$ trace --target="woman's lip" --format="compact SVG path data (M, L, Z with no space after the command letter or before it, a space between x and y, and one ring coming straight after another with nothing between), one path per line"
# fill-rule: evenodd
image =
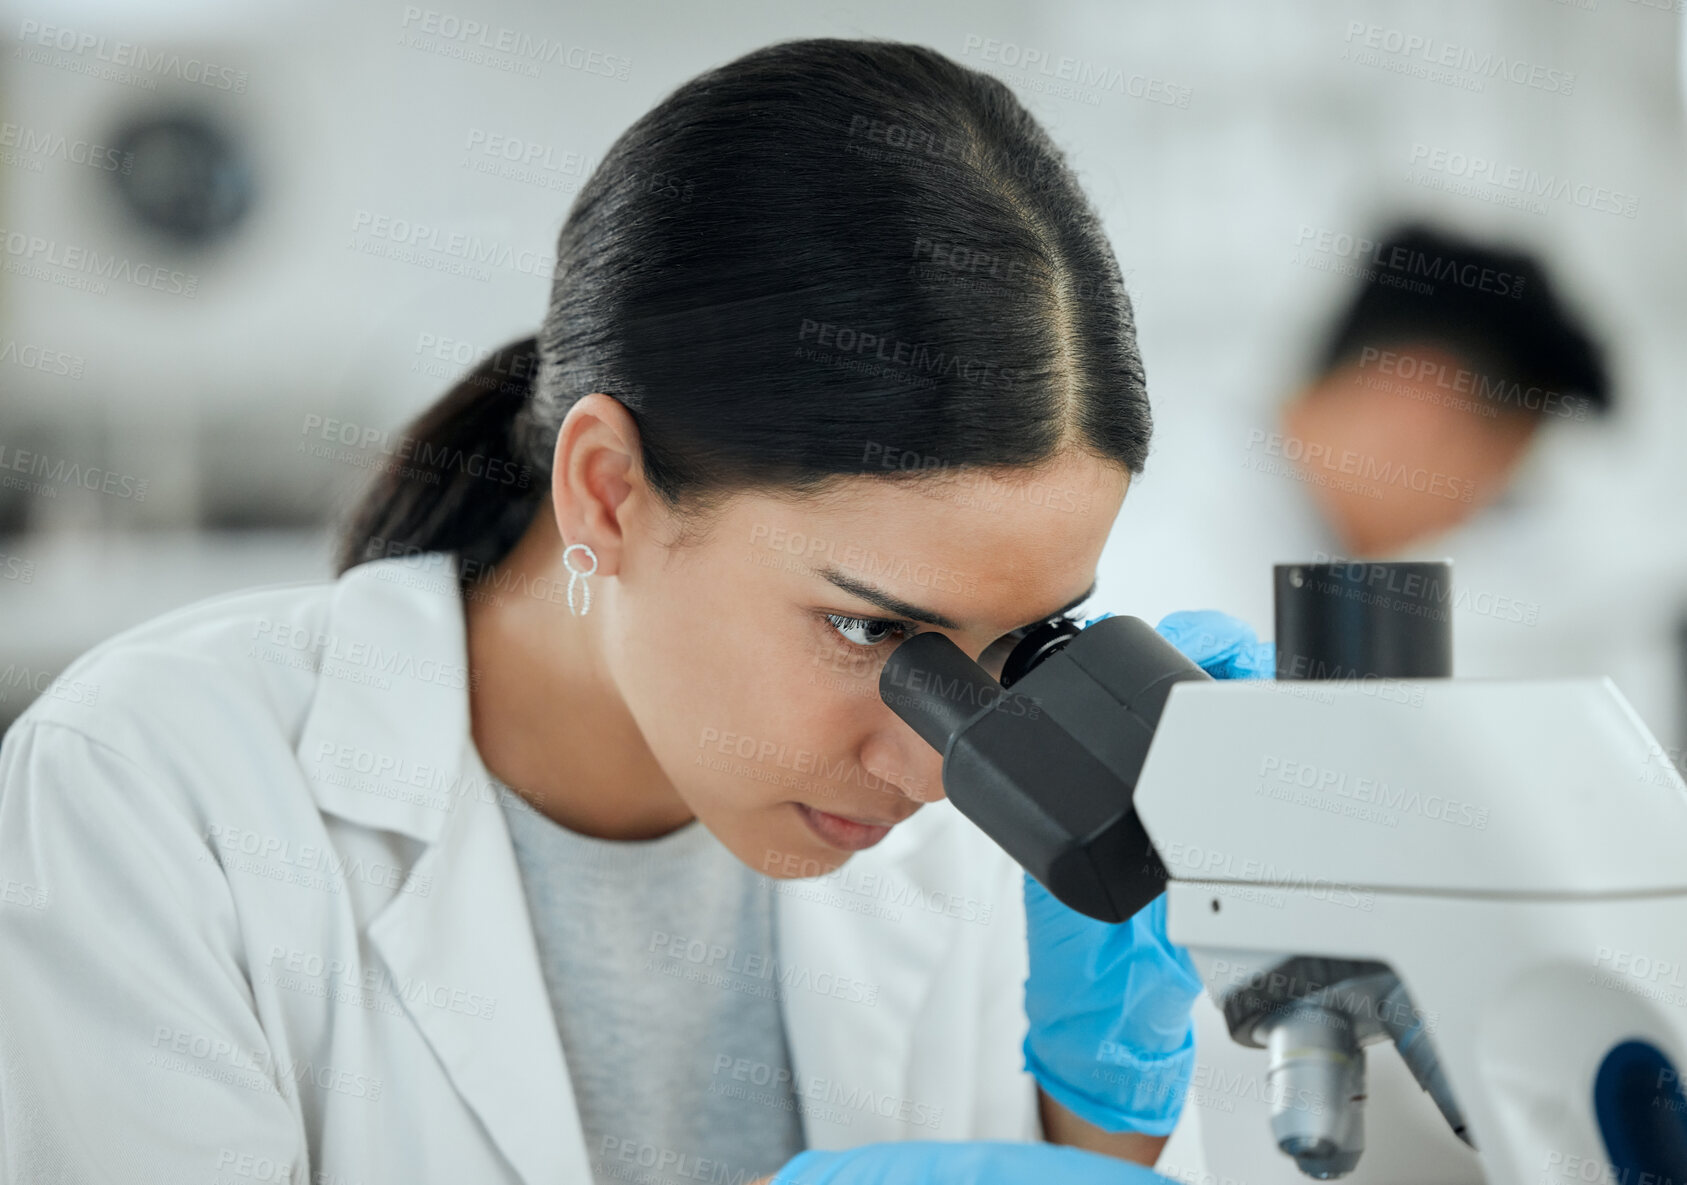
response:
M880 842L890 831L892 824L870 824L819 810L802 803L795 803L798 812L812 831L823 841L834 847L850 851L864 850Z

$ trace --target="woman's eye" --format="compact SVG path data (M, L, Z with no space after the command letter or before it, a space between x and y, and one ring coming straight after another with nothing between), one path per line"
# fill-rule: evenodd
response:
M825 617L841 638L856 646L865 648L877 646L893 637L907 637L913 632L904 622L875 619L866 619L830 614Z

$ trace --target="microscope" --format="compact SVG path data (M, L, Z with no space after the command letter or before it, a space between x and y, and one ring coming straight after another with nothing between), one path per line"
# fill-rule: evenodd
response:
M1474 1149L1489 1185L1685 1185L1687 1167L1687 789L1669 757L1609 678L1452 679L1450 565L1440 563L1279 564L1275 569L1276 680L1214 680L1139 618L1110 616L1085 628L1060 618L1026 632L995 680L941 633L917 634L893 650L879 681L880 698L943 756L942 783L952 803L1068 907L1100 920L1122 922L1165 892L1170 939L1188 949L1234 1041L1267 1050L1270 1123L1278 1148L1315 1180L1350 1173L1364 1151L1365 1047L1388 1040L1458 1137Z

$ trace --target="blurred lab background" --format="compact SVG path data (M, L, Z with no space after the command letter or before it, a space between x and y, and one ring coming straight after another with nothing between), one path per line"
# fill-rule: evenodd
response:
M1681 5L1673 0L1502 0L1411 5L1321 0L1258 7L1205 0L991 0L914 6L889 0L589 3L530 0L223 3L206 0L38 0L6 5L0 93L0 729L37 695L98 696L55 679L74 656L120 629L227 589L328 576L331 521L381 466L403 464L403 424L488 352L538 324L556 235L575 193L611 140L677 83L760 44L797 36L888 37L927 44L1007 82L1066 149L1110 230L1135 306L1156 417L1155 449L1110 542L1094 607L1156 619L1177 608L1220 607L1271 633L1271 564L1299 559L1448 558L1458 675L1612 675L1664 746L1687 741L1683 680L1687 601L1687 223ZM1203 1074L1160 1169L1197 1185L1299 1180L1268 1140L1258 1069L1206 1006ZM1355 1181L1481 1179L1394 1059L1375 1057L1370 1145ZM1359 321L1339 351L1335 332L1365 294L1388 288L1396 305L1464 298L1499 340L1450 340L1429 313ZM1557 302L1550 328L1462 264L1477 246L1526 259ZM1476 383L1559 394L1558 411L1472 413ZM1592 342L1598 370L1539 359L1569 334ZM1386 237L1417 225L1468 246L1419 246L1392 256ZM1411 1119L1379 1109L1391 1090Z

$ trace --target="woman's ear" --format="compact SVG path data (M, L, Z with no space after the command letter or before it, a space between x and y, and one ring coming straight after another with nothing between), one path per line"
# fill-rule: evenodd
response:
M558 432L551 474L551 505L559 533L566 544L586 543L598 557L597 573L609 576L617 572L631 518L648 511L650 502L644 482L638 427L624 406L609 395L599 392L583 396L569 409Z

